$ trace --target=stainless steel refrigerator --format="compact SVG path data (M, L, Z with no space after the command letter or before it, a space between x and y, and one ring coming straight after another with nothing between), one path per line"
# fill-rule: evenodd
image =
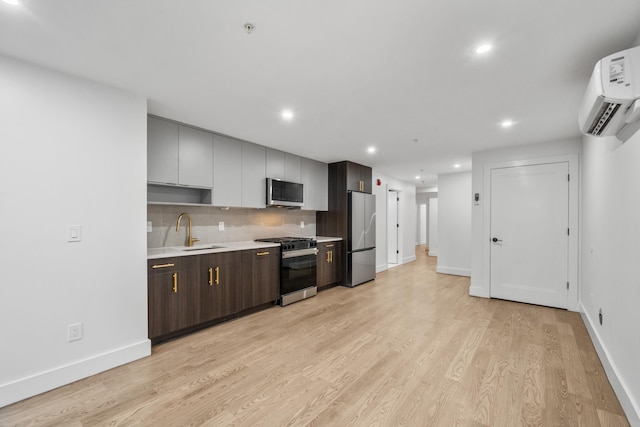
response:
M376 224L375 201L375 195L358 192L349 192L348 197L348 242L347 247L348 254L347 271L347 281L346 286L353 287L365 282L375 279L375 268L376 264L375 255L376 238L375 233Z

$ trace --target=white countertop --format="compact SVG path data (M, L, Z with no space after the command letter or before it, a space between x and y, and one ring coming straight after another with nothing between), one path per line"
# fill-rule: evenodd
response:
M185 247L175 247L149 248L147 251L147 259L154 259L194 255L198 255L212 253L218 253L245 250L250 250L271 247L279 247L280 245L275 243L248 241L244 241L240 242L214 243L207 244L195 245L189 248Z
M340 241L343 239L340 237L336 237L320 236L316 236L315 239L316 239L318 243L322 243L334 241Z
M151 248L147 248L147 259L156 259L213 253L220 253L233 251L250 250L271 247L279 247L279 243L274 243L250 241L243 241L239 242L214 243L195 245L192 247L173 247ZM339 237L316 236L316 240L320 243L343 240Z

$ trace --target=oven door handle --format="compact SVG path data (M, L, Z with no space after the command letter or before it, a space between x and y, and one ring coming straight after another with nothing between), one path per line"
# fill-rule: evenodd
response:
M282 258L284 259L303 256L313 255L317 255L319 249L315 248L310 248L308 249L304 249L288 251L283 251L282 254Z

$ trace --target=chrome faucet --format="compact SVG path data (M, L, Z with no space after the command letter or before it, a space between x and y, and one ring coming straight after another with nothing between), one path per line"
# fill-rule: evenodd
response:
M185 216L187 217L188 223L187 242L186 246L191 247L192 247L194 242L199 241L199 239L193 237L192 232L192 222L190 217L188 213L181 213L178 218L176 227L176 231L180 231L180 227L181 219Z

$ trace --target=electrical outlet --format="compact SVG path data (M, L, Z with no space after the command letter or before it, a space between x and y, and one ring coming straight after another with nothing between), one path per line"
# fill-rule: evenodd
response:
M68 342L70 342L80 340L83 338L82 329L82 323L78 323L76 324L72 324L68 325Z
M147 231L148 233L152 232L152 223L151 221L147 221Z
M300 227L302 230L305 226L305 225L304 221L300 221Z
M221 220L218 224L219 231L224 231L225 227L224 229L224 222L222 221Z

